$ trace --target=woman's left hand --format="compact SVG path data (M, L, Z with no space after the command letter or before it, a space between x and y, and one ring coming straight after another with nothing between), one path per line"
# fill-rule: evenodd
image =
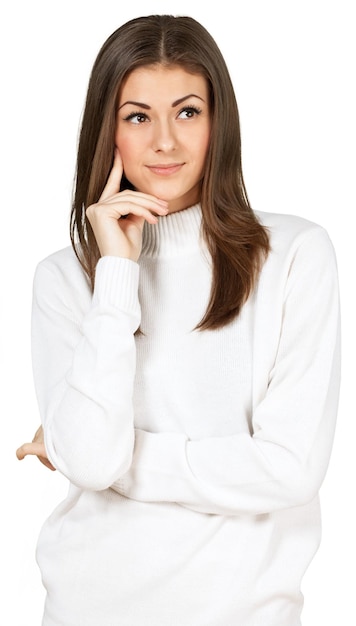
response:
M19 460L23 460L27 455L35 455L45 466L55 472L55 467L51 464L47 457L47 455L44 443L44 438L43 429L41 425L37 430L31 443L26 443L19 447L16 452L16 455Z

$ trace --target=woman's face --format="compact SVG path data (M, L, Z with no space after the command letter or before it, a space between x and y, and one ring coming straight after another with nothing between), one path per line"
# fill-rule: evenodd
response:
M159 65L152 65L133 70L123 83L119 99L115 141L123 162L125 176L137 191L149 194L169 202L169 212L175 212L197 203L200 199L200 182L203 176L206 156L210 137L211 121L208 84L204 76L189 73L179 66L167 67Z

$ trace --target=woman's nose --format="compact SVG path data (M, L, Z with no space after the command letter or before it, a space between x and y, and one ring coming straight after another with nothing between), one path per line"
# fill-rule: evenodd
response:
M175 149L177 144L177 141L172 123L168 121L157 121L155 125L154 131L153 142L153 149L156 151L169 152Z

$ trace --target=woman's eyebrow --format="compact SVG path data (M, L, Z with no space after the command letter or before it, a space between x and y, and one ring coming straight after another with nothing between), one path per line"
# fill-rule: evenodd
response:
M183 102L184 101L192 97L198 98L204 102L204 99L196 94L192 93L190 94L189 94L180 98L172 103L172 108L177 106Z
M129 104L139 107L137 108L142 108L148 110L151 108L150 106L144 103L139 102L135 101L128 100L119 106L119 110L124 106L128 104Z
M119 106L119 110L126 105L130 104L135 106L139 108L142 108L148 110L152 108L147 104L141 102L130 100L128 100ZM205 100L196 94L192 93L176 100L171 104L172 108L176 107L177 106L186 100L192 97L195 97L203 101Z

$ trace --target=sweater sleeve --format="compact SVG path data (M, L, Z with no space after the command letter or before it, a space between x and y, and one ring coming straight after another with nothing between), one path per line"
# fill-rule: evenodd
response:
M338 402L340 375L340 331L338 277L333 247L325 231L320 228L313 230L301 239L291 259L284 287L282 319L275 361L269 373L269 385L253 410L251 434L241 433L229 436L190 440L184 434L170 433L152 433L137 429L132 468L112 487L131 498L144 501L173 501L199 512L230 515L261 514L284 508L306 504L317 495L326 471L332 446ZM269 318L271 305L264 302L263 316ZM260 345L253 358L257 359L264 346ZM274 296L265 293L264 298Z
M81 303L82 292L81 285L53 262L44 261L38 265L34 281L32 324L32 348L34 379L44 432L46 450L51 464L75 484L86 489L100 490L109 487L131 464L134 439L132 396L135 368L135 349L134 334L140 322L140 310L138 300L138 265L129 260L112 257L105 257L99 260L96 271L95 290L88 311L83 315L74 310L73 302ZM73 274L78 269L71 266L69 270Z

